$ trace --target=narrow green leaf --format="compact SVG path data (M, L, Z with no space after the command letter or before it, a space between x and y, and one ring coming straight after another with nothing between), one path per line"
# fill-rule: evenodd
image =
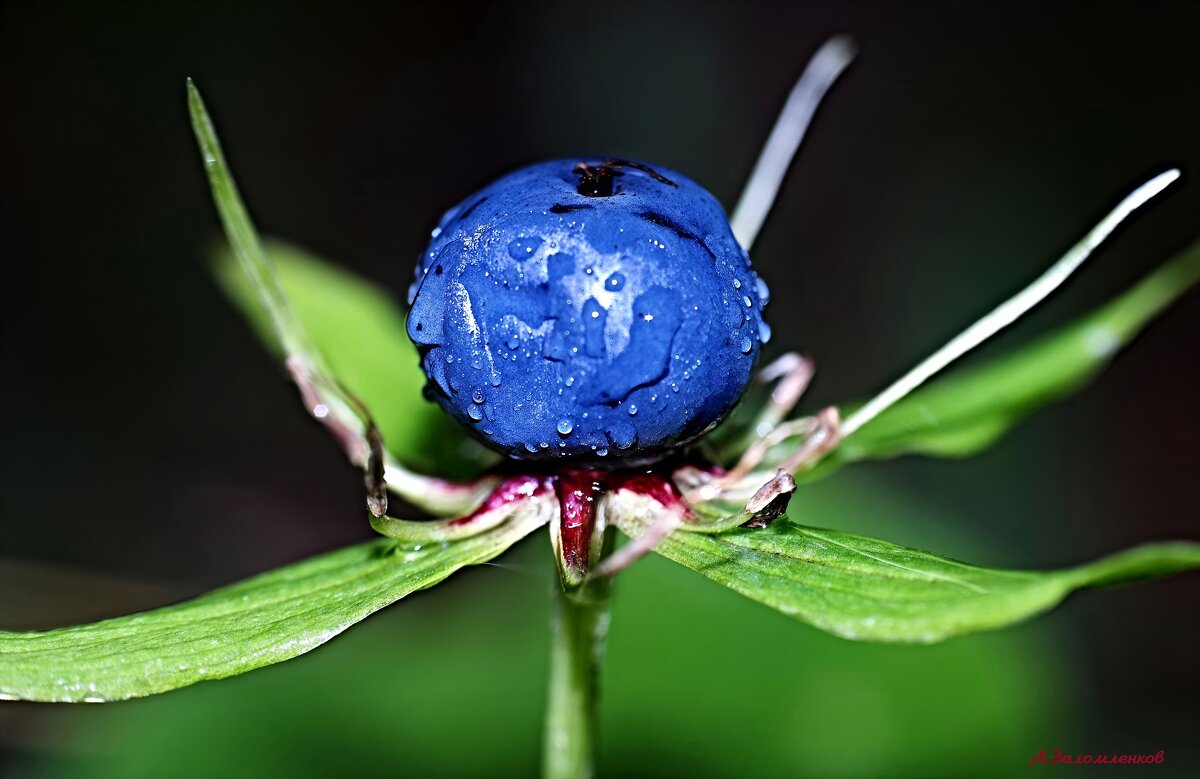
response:
M1075 589L1119 584L1200 567L1200 543L1176 542L1146 545L1080 567L1052 572L1029 572L976 567L944 557L846 533L800 526L780 519L765 529L734 531L718 535L676 532L657 545L656 552L742 594L827 632L847 639L882 642L929 643L964 634L1006 626L1050 609ZM628 535L638 536L661 507L650 499L622 490L608 497L607 515Z
M216 129L194 82L187 79L188 106L193 129L206 171L213 199L233 253L261 302L262 309L272 326L282 354L301 357L316 370L322 370L321 355L309 342L307 335L291 310L287 299L277 282L269 259L264 252L257 230L251 220L232 174L226 162Z
M372 411L341 380L295 314L246 209L225 158L214 125L194 82L187 80L188 106L194 132L206 171L214 201L233 254L258 302L263 316L270 324L271 342L277 344L308 412L327 427L344 449L350 461L366 470L367 502L373 514L380 515L387 510L387 486L431 511L454 513L465 505L463 498L475 492L468 486L459 489L441 480L431 480L407 469L404 465L388 457ZM449 486L449 495L435 495Z
M277 279L295 316L338 379L371 410L389 451L402 462L420 462L423 467L448 475L469 475L489 458L481 447L468 440L436 405L423 399L421 391L425 381L416 348L406 336L404 315L385 290L335 265L281 241L264 240L264 253L271 258ZM230 250L223 246L214 255L214 269L224 290L253 325L261 341L275 356L283 358L282 346L256 290Z
M883 459L910 453L960 458L987 448L1030 413L1083 387L1103 370L1113 356L1200 279L1200 243L1197 243L1101 308L1031 344L971 370L935 380L895 404L845 440L812 471L797 476L808 478L825 475L845 463L871 459ZM773 450L768 465L785 459L795 444Z
M332 373L296 317L277 279L269 257L264 252L259 235L248 213L225 157L214 125L196 85L187 79L187 100L192 127L202 158L213 199L232 252L257 297L307 411L315 418L321 420L342 446L348 458L368 473L368 504L374 514L386 511L387 494L383 484L384 456L380 439L370 414L359 399L350 394Z
M547 520L554 510L552 498L516 502L508 522L472 538L420 548L382 539L312 558L173 606L90 624L39 632L0 632L0 698L64 702L101 702L143 696L183 687L199 681L228 677L295 657L322 644L369 615L417 590L433 586L462 567L491 560Z

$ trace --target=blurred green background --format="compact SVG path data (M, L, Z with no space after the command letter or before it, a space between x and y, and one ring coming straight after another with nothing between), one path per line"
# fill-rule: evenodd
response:
M642 158L686 172L731 204L782 99L810 53L832 32L853 33L862 53L823 109L755 251L755 265L772 286L776 349L804 349L820 366L810 406L868 395L1047 265L1131 186L1172 163L1184 167L1185 183L1118 235L1079 280L986 351L1019 343L1109 298L1196 237L1200 211L1200 56L1195 3L649 3L533 4L7 3L0 10L2 318L5 369L0 410L0 625L43 628L148 608L371 534L361 515L361 484L214 284L203 260L219 234L184 111L183 77L199 80L259 227L335 260L403 297L417 255L440 211L501 172L537 159L595 153ZM1041 749L1098 753L1167 751L1154 776L1193 775L1198 763L1196 576L1074 597L1055 613L1016 629L926 648L860 646L824 636L655 558L620 579L603 693L600 772L615 776L1013 776ZM528 776L537 768L552 567L547 539L537 534L507 556L394 607L296 662L146 701L99 706L0 705L0 774L23 777ZM1033 418L985 456L958 463L915 459L856 468L798 494L791 516L989 564L1018 567L1069 565L1146 539L1194 537L1199 307L1194 294L1154 325L1090 390ZM722 694L699 699L690 690L698 675ZM405 387L395 404L416 414L422 401Z

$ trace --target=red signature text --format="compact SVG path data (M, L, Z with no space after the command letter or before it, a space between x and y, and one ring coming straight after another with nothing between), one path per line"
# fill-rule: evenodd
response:
M1161 750L1153 754L1070 754L1058 749L1050 750L1043 749L1029 761L1028 765L1041 764L1052 764L1075 765L1086 764L1109 765L1133 765L1162 764L1165 760L1165 751Z

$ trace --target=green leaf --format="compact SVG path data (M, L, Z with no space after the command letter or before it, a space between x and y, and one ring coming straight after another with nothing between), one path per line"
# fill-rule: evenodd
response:
M228 677L298 656L322 644L369 615L415 591L436 585L461 567L489 561L546 521L553 509L552 498L514 502L510 519L498 527L467 539L419 548L382 539L320 556L264 574L174 606L85 625L38 632L0 632L0 698L64 702L101 702L143 696L183 687L199 681Z
M1085 386L1102 371L1121 346L1127 344L1157 316L1200 280L1200 243L1196 243L1108 304L1030 345L971 370L935 380L895 404L845 440L809 473L797 475L807 478L824 475L848 462L888 458L910 453L959 458L987 448L1030 413ZM783 446L771 453L771 462L780 462L789 454L793 446Z
M297 316L243 202L223 152L214 125L194 82L187 80L188 106L194 132L206 171L213 199L233 255L258 303L258 319L269 324L267 341L277 348L299 390L305 409L328 428L344 449L351 462L365 469L369 508L375 516L387 510L386 478L392 488L413 502L435 512L446 510L453 514L462 501L436 498L431 503L424 499L430 491L438 491L444 484L437 484L388 457L373 412L330 367L330 363ZM379 399L392 406L394 398L380 394ZM342 306L337 313L348 313Z
M656 552L744 595L841 638L879 642L930 643L963 634L1008 626L1051 608L1076 589L1111 585L1162 576L1200 566L1200 544L1185 542L1149 544L1080 567L1051 572L1030 572L976 567L937 555L847 533L799 526L781 519L764 529L741 529L718 535L677 531L657 545ZM656 501L620 490L608 498L607 515L626 535L639 536L661 507Z
M402 462L417 463L448 475L467 475L488 458L481 448L469 440L436 405L423 399L421 391L426 379L419 366L419 353L406 335L404 315L386 291L344 269L280 241L267 240L262 244L293 312L333 374L371 410L388 450ZM266 348L282 359L282 347L255 288L227 246L214 253L214 269L223 288L252 324Z

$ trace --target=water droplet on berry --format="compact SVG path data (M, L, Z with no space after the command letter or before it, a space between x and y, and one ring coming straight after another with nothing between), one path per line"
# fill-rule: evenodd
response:
M756 277L755 281L757 294L760 304L764 306L770 301L770 291L765 281L760 277Z
M521 261L528 259L540 248L543 243L542 238L532 237L519 237L508 244L508 253L514 260Z
M583 307L585 344L586 352L589 357L605 357L606 347L604 334L607 317L607 312L595 298L588 298Z

